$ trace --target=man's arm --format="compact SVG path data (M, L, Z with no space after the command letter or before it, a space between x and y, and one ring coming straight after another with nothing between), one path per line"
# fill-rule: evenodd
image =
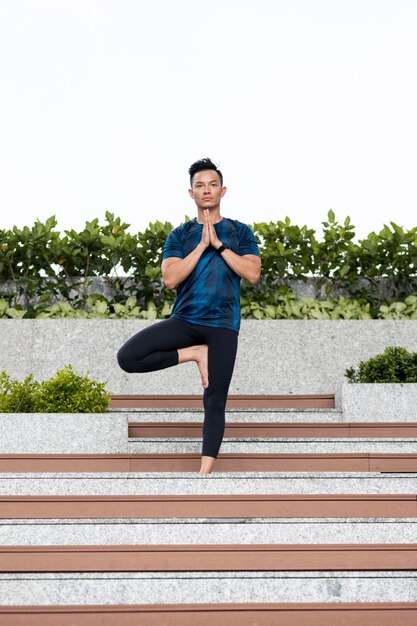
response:
M208 226L204 225L200 242L192 252L183 259L176 257L169 257L163 260L161 266L163 281L166 287L170 289L174 289L191 274L198 262L205 249L210 245L210 238Z
M162 275L165 286L169 289L174 289L193 271L206 247L201 241L194 250L189 255L182 259L177 257L169 257L163 260L161 265Z
M220 255L230 268L239 276L247 280L253 284L257 283L259 281L261 273L261 259L257 255L249 254L240 256L229 249L225 249Z
M248 254L240 256L229 249L226 249L220 253L223 259L234 272L239 276L246 279L253 284L257 283L259 281L261 273L261 259L256 255L252 254ZM221 247L222 243L219 239L213 225L208 211L206 210L204 213L205 226L208 230L211 244L216 250Z

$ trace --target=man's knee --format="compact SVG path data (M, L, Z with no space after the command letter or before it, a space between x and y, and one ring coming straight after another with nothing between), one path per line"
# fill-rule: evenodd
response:
M122 348L120 348L117 354L117 360L120 367L122 369L126 372L130 373L134 373L135 371L133 361L133 359L129 357L129 356L123 346Z
M219 412L223 412L225 408L227 400L227 392L219 394L219 393L209 393L210 387L209 383L209 387L204 395L203 402L205 409L216 413Z

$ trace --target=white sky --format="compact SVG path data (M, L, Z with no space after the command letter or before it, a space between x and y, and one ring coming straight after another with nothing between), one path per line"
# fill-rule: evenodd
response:
M417 0L213 0L206 2L179 0L0 0L0 228L28 225L56 214L59 228L82 228L86 219L101 218L108 209L132 224L131 233L158 219L178 225L186 214L195 216L195 206L188 195L188 166L195 160L208 155L220 164L228 190L222 205L222 214L249 223L282 219L288 214L293 223L319 228L331 207L340 221L350 215L360 237L392 220L409 228L417 225Z

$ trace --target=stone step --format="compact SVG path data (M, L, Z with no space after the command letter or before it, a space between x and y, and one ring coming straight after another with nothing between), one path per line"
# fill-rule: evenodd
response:
M365 409L361 415L347 418L340 408L328 409L312 409L308 408L300 409L291 408L273 409L263 408L253 409L238 408L226 409L225 414L226 424L258 422L284 424L343 424L347 425L376 424L390 424L395 425L416 424L415 417L404 412L401 416L388 420L383 414L370 417L366 413ZM204 418L204 413L202 409L152 409L136 409L108 410L107 415L125 416L129 423L153 422L158 423L183 423L202 422Z
M417 615L417 572L410 571L361 572L357 571L323 572L252 572L192 573L149 573L67 574L31 574L0 575L2 602L0 609L0 626L115 626L207 626L289 626L406 626L415 626ZM102 604L100 613L91 607L86 614L74 605ZM62 611L57 605L68 605L69 621L61 621ZM264 612L248 603L268 603L263 606ZM132 609L129 604L140 604L142 609ZM271 603L284 603L275 611ZM48 615L48 606L54 606L54 613ZM228 618L227 607L233 607L233 611ZM319 610L317 603L325 603ZM341 603L359 603L352 606ZM204 597L205 605L199 604ZM13 610L13 605L22 605Z
M87 545L148 544L194 544L239 543L252 544L259 543L326 544L330 542L335 544L408 543L417 543L417 518L412 518L301 518L203 519L187 518L179 520L173 518L145 519L50 519L46 520L32 519L9 519L0 521L0 545Z
M247 423L251 422L280 423L343 423L343 413L338 409L241 409L225 409L226 423L240 422ZM205 413L200 409L125 409L115 411L109 410L106 414L126 417L129 422L155 422L168 424L173 422L184 423L203 421ZM405 417L400 423L412 421ZM357 419L360 424L366 421ZM380 420L371 420L374 424Z
M227 398L227 409L235 409L248 408L254 410L267 408L279 410L283 408L308 409L322 409L335 408L335 394L284 394L275 395L265 394L229 394ZM185 409L190 408L203 409L203 394L194 395L174 394L163 395L159 394L145 395L127 394L110 396L110 410L118 410L127 408L139 410L150 408L164 409L169 408L176 408Z
M412 453L417 453L417 439L367 438L344 439L322 438L318 439L294 438L269 439L257 438L231 438L222 441L221 454L343 454L367 453L380 454L389 453L393 454ZM202 437L198 439L130 438L128 442L127 451L132 454L201 454L202 446Z
M0 473L0 495L27 495L161 495L184 494L194 495L209 494L376 494L415 494L417 490L417 477L409 473L341 472L250 472L213 473L207 476L188 472L100 473L78 473Z
M328 518L343 518L347 517L376 518L392 517L401 518L417 518L417 498L415 494L405 495L392 494L376 495L353 494L345 495L310 494L284 495L280 494L234 495L182 495L178 495L64 496L1 496L0 501L0 519L39 519L62 518L81 519L86 518L105 519L153 518L173 518L179 520L186 518L223 519L284 518L292 517L303 518L315 517Z
M201 460L200 454L54 454L1 454L0 459L0 472L96 472L176 472L180 471L199 472ZM216 473L236 471L253 472L278 471L324 471L405 472L417 473L417 453L396 454L392 453L356 453L344 454L338 453L316 454L236 454L221 453L216 461Z
M343 423L302 423L296 424L289 422L278 423L266 422L258 422L254 423L240 421L234 423L226 422L224 439L259 438L263 440L278 439L304 439L339 438L344 440L352 438L357 439L369 438L374 439L382 438L387 439L417 439L417 423L411 423ZM200 438L202 433L202 422L172 422L168 423L153 421L144 421L140 422L128 422L128 434L131 439L190 438Z

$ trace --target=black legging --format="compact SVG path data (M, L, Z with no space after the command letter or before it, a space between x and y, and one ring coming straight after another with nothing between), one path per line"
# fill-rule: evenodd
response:
M228 329L191 324L182 320L172 318L155 323L134 335L119 350L117 356L118 362L121 368L130 373L140 373L154 371L173 366L178 364L178 349L200 344L208 344L208 373L209 385L204 391L203 401L205 414L202 432L203 438L202 455L210 456L217 458L223 438L225 425L225 409L228 391L234 367L238 340L238 334L234 331Z

